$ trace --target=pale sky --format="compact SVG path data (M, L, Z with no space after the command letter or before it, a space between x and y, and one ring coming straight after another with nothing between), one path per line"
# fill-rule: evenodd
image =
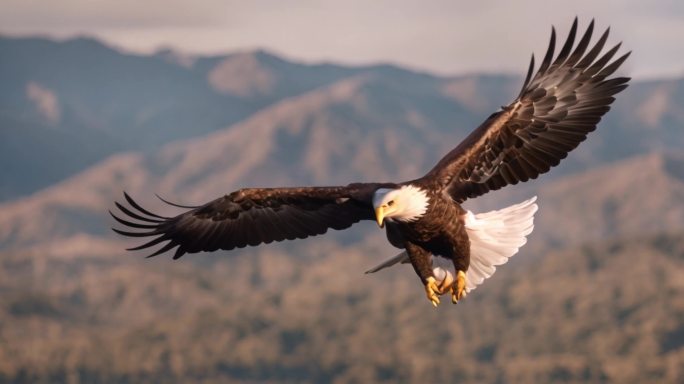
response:
M171 0L42 0L0 0L0 33L11 35L45 35L61 38L86 35L96 37L125 50L136 52L152 52L164 46L192 54L216 54L261 47L291 59L308 62L331 61L350 64L391 63L432 72L451 75L476 72L509 72L523 75L531 52L543 56L552 23L563 39L575 14L580 17L580 27L585 27L593 16L599 29L611 26L611 43L623 42L624 49L634 51L626 66L626 73L641 78L684 76L684 0L649 0L482 1L343 0L329 1L299 0L295 1Z

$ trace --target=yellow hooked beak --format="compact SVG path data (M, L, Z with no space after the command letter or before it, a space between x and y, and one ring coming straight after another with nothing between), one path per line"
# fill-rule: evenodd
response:
M384 224L385 210L386 205L382 205L375 209L376 219L378 224L380 228L383 228Z

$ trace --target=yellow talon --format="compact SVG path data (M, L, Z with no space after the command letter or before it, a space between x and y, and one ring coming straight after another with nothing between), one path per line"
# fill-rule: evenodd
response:
M462 299L465 293L466 281L465 272L460 270L457 273L456 281L451 287L452 303L456 304Z
M439 288L434 277L428 277L425 284L425 288L428 300L436 307L440 302L440 300L437 294L441 293Z
M450 291L454 281L453 276L451 273L447 272L445 278L443 279L438 287L439 289L439 294L442 295Z

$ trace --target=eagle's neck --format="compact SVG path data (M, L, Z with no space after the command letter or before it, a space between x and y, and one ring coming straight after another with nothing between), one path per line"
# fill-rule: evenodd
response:
M387 202L391 200L397 202L393 208L391 213L387 215L387 219L405 222L411 222L420 219L427 211L429 204L429 198L425 190L413 185L404 185L397 189L380 189L376 191L374 201L381 202Z

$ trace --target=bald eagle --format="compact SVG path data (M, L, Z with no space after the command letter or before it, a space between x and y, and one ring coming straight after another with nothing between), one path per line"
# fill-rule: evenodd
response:
M612 61L620 43L601 55L608 36L608 28L590 48L594 24L593 20L575 47L576 18L558 55L554 57L556 35L553 27L548 49L536 73L533 54L521 91L513 102L494 113L422 177L404 182L353 183L346 186L241 189L197 207L179 206L190 210L174 217L165 217L146 210L124 193L127 204L114 203L127 219L112 214L115 220L133 230L113 229L120 235L135 237L151 237L150 241L128 250L139 250L166 243L149 257L175 249L174 260L187 253L232 249L323 234L329 229L343 230L362 220L375 220L380 227L385 227L389 242L404 251L367 272L374 272L397 263L410 263L423 284L428 299L435 307L440 301L439 296L449 292L454 303L495 272L495 266L505 263L525 242L533 227L533 216L537 208L535 198L501 210L476 215L460 206L464 201L503 187L536 178L556 165L594 130L616 95L628 86L628 77L610 77L629 56L629 52Z

